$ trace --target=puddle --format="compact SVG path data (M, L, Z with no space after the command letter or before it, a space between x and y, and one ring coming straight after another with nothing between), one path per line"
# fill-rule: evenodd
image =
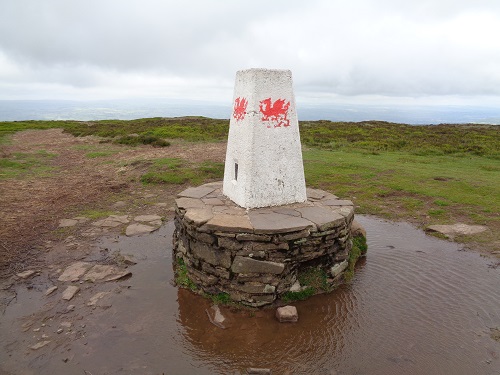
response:
M0 374L55 374L242 374L249 367L271 368L274 374L453 374L500 374L500 344L490 337L491 328L500 327L500 270L488 267L490 261L474 253L459 251L458 245L430 237L407 224L392 223L369 217L357 216L368 232L369 255L359 263L353 282L327 295L320 296L295 304L299 312L299 323L282 325L274 319L274 309L253 312L221 310L229 321L227 330L210 324L205 311L210 305L205 299L172 286L171 243L173 224L169 223L151 235L132 238L120 237L119 243L104 239L99 246L135 256L139 263L129 268L133 274L130 279L93 286L72 301L76 305L75 312L66 313L59 301L42 296L47 284L40 275L40 287L29 290L21 284L17 297L6 310L0 321ZM85 305L90 296L99 291L111 291L111 307L92 309ZM36 342L32 328L38 327L43 320L51 343L36 351L29 349ZM60 321L72 320L72 332L54 333ZM22 326L27 318L38 320L28 331L22 333Z

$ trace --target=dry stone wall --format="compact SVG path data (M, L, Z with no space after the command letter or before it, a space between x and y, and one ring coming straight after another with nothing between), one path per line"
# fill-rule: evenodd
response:
M329 281L333 283L340 281L348 263L349 253L352 247L351 224L354 217L354 208L351 201L338 199L335 195L319 190L307 189L308 201L284 206L244 210L221 193L222 183L211 183L182 191L176 200L175 229L173 239L174 267L186 267L187 275L200 291L209 294L227 293L232 300L256 307L269 304L296 285L299 272L310 267L319 267L328 273Z

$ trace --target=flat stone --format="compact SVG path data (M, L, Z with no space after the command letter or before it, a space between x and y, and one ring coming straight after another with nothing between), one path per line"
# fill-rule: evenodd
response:
M213 187L211 187L203 185L202 186L196 187L190 187L178 194L179 197L194 198L201 198L213 192L216 189Z
M208 208L188 208L184 216L184 219L189 222L192 223L197 226L200 226L204 224L210 220L213 216L212 210Z
M301 216L300 212L296 211L295 209L283 207L284 208L276 208L272 210L272 212L280 214L292 216L296 217L300 217Z
M211 219L205 224L209 230L216 230L224 232L252 233L254 228L253 228L252 224L247 216L231 215L219 214L215 214L212 219Z
M350 200L331 199L330 199L320 202L323 204L327 206L352 206L354 205L352 201Z
M232 288L239 291L251 294L267 294L274 293L275 291L275 287L271 285L267 284L263 284L259 282L250 281L250 282L243 283L241 284L237 283L233 285L232 284Z
M63 219L59 220L59 228L67 227L71 227L76 225L77 223L78 225L78 220L72 219Z
M110 216L104 219L96 221L97 222L92 223L93 226L104 227L116 227L129 222L129 220L128 215L121 215L123 216L115 215L110 215Z
M78 286L70 285L64 291L62 295L62 299L68 301L72 299L80 289Z
M126 236L130 236L146 234L151 232L157 229L157 227L149 226L151 225L139 224L132 224L126 227Z
M190 241L190 245L191 251L196 257L205 261L215 266L221 266L228 269L231 265L231 257L230 253L225 251L216 249L210 246L205 243L196 241Z
M217 198L203 198L202 200L206 205L215 206L222 206L226 204L221 200L222 199Z
M99 302L101 300L110 294L110 292L98 292L92 296L87 304L89 306L96 306ZM110 306L110 304L107 305Z
M256 260L246 257L240 256L236 256L234 260L231 268L232 272L237 273L257 273L280 274L283 272L285 265L281 263L277 263L273 262Z
M188 209L189 208L204 208L207 206L203 202L202 200L198 199L182 197L175 200L175 202L178 208Z
M210 322L216 326L222 329L226 329L228 327L223 323L227 320L226 319L223 315L218 305L212 305L211 307L205 310L209 319Z
M122 208L126 206L127 205L126 202L122 201L118 201L114 203L112 207L115 208Z
M348 268L348 262L349 261L345 260L343 262L336 264L333 266L331 268L330 272L333 278L337 277L339 275Z
M134 221L143 222L148 222L160 220L161 222L161 216L157 215L140 215L135 217L134 216Z
M315 223L319 231L323 231L343 225L345 221L343 216L327 208L321 207L305 207L301 208L296 208L301 214L303 218Z
M268 235L260 235L244 233L242 234L237 234L235 238L239 241L252 241L265 242L269 242L272 240L272 236Z
M287 322L297 322L298 320L298 313L296 308L297 307L288 305L288 306L281 307L277 308L276 313L276 317L280 323Z
M310 188L306 188L306 192L307 196L308 199L319 200L325 197L326 196L326 192L322 190Z
M32 346L31 347L32 350L37 350L47 345L51 342L50 340L47 340L39 342L38 343Z
M63 273L59 276L58 281L65 282L69 282L78 281L92 266L92 264L87 262L75 262L66 268Z
M272 234L298 231L310 227L314 227L314 225L311 221L298 217L276 213L266 213L260 214L257 209L249 212L249 218L256 234Z
M44 295L45 293L45 296L47 296L51 294L56 290L58 289L58 286L53 286L49 288L45 291Z
M268 375L272 374L271 369L265 368L249 368L246 370L248 375Z
M27 270L16 274L16 276L17 276L22 279L26 279L32 276L37 272L33 270Z
M137 264L137 262L134 256L132 255L127 254L123 254L122 256L122 260L124 264L129 265L133 265Z
M84 279L86 281L96 282L99 281L111 281L120 279L131 274L131 272L127 270L123 270L117 267L109 265L95 265L85 274Z
M339 206L341 207L330 206L334 212L335 212L341 215L345 218L346 222L350 222L353 220L354 216L354 207L352 206Z
M218 240L218 246L224 248L231 250L239 250L243 248L243 244L242 244L236 240L226 237L219 237Z
M485 231L488 229L486 226L476 225L469 225L461 223L450 225L431 225L426 229L433 232L438 232L445 235L450 237L456 235L472 235L480 233Z

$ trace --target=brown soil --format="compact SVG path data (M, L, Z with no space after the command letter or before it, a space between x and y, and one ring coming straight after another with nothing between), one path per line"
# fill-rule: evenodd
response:
M168 219L172 216L168 208L172 206L174 194L186 187L182 185L143 186L138 180L150 160L163 157L172 157L181 158L194 162L209 160L223 162L225 153L225 143L216 143L204 144L178 142L167 148L154 148L150 146L133 147L101 143L98 137L75 137L65 133L60 128L41 131L33 130L15 133L8 145L3 145L1 151L4 157L19 153L35 153L41 151L57 155L47 160L49 172L39 173L35 170L18 177L0 180L0 256L0 277L7 276L22 271L40 261L40 255L54 247L54 243L71 235L81 240L90 241L95 237L88 233L90 222L70 228L58 228L59 220L79 216L82 211L95 210L119 214L157 214ZM88 157L89 152L107 152L112 154L101 157ZM113 206L118 200L123 202L119 208Z

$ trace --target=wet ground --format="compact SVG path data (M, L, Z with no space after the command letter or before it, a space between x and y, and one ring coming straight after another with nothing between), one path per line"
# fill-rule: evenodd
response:
M16 284L16 298L11 301L0 320L0 374L241 374L249 367L272 368L274 374L482 374L500 374L500 342L494 340L494 333L500 326L500 271L491 260L460 249L459 245L433 238L407 224L386 222L375 218L356 216L368 232L368 256L359 263L353 282L327 295L318 296L296 304L300 321L295 324L280 324L274 317L274 309L257 311L221 309L229 322L227 330L211 325L205 310L211 305L207 300L172 285L171 248L172 222L147 236L101 240L85 260L95 260L103 251L134 255L139 264L128 267L133 277L121 281L95 284L83 283L79 294L70 302L62 301L58 295L43 296L53 280L50 272L44 272L23 284ZM111 292L94 307L86 304L99 291ZM44 341L50 342L35 351L31 346ZM69 304L76 305L73 311L66 310Z

